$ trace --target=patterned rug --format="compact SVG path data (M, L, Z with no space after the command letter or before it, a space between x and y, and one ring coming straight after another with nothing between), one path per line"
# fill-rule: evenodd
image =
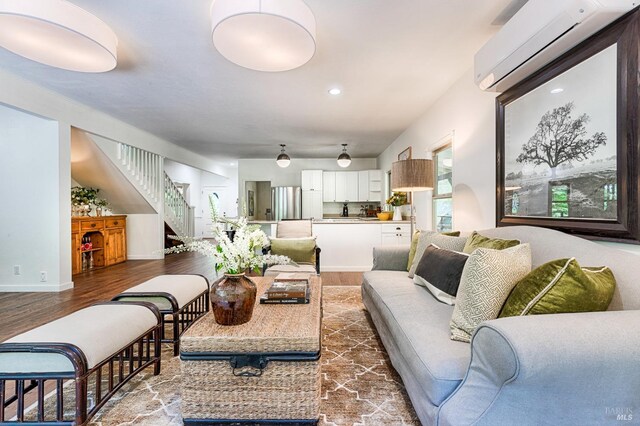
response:
M392 367L382 344L362 305L359 286L343 286L339 287L325 287L323 304L322 377L321 426L340 426L344 425L363 426L373 425L380 426L420 425L400 378ZM125 385L98 413L90 424L96 426L129 425L182 425L180 410L180 372L179 357L172 357L172 346L164 345L162 357L162 374L153 377L151 367Z

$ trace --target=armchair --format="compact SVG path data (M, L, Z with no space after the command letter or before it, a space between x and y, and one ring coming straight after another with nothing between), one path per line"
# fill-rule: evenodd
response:
M289 256L297 265L275 265L268 268L264 265L263 269L263 275L268 276L274 276L284 272L304 272L320 274L320 256L321 250L316 244L312 232L312 220L285 220L278 223L276 227L276 237L272 241L270 246L263 248L263 253Z

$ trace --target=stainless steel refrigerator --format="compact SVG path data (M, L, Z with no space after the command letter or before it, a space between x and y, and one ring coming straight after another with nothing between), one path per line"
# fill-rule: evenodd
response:
M278 221L286 219L301 219L302 215L302 206L301 187L271 187L272 197L272 216L273 220Z

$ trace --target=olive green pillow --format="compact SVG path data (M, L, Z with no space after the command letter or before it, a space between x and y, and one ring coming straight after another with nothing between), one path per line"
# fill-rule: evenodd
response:
M412 237L407 267L407 271L410 270L414 260L418 244L420 234L421 230L416 230ZM460 235L460 231L452 231L448 232L442 232L439 234L446 236L452 236L456 237Z
M520 244L520 240L506 240L502 239L490 238L483 236L474 231L468 238L463 250L464 253L471 254L475 249L480 248L487 248L492 249L501 250L509 248L516 246Z
M613 297L616 284L612 271L607 267L581 267L574 258L551 261L537 268L530 273L517 283L502 308L499 317L545 314L602 311L606 311Z
M315 264L315 253L316 241L315 237L309 237L305 238L271 238L271 254L287 256L294 262L299 263Z

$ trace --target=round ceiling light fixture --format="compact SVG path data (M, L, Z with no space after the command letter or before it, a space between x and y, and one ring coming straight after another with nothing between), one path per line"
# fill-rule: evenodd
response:
M338 156L337 160L337 164L341 167L345 168L349 166L350 165L352 160L350 156L347 152L347 144L342 144L343 148L343 149L342 153Z
M279 167L284 168L288 167L289 166L291 161L289 155L285 153L285 144L280 144L281 148L281 152L278 156L276 162Z
M63 0L0 0L0 46L14 53L34 61L57 68L81 72L105 72L114 69L117 64L117 36L103 21L80 7Z
M229 61L246 68L259 71L272 72L286 71L300 67L312 58L316 49L316 25L315 18L310 8L301 0L214 0L211 7L212 37L215 48Z
M342 92L343 91L339 88L335 87L328 90L328 93L335 96L340 95Z

